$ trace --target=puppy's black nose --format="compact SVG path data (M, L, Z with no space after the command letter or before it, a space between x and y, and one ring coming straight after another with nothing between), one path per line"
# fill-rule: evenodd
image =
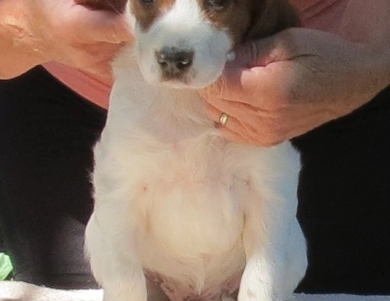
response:
M193 62L194 52L180 49L175 47L163 47L160 51L156 51L155 55L158 63L159 64L164 76L171 78L175 77L179 77L189 69Z

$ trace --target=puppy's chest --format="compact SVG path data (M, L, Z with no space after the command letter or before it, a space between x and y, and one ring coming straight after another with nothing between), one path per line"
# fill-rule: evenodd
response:
M150 171L148 176L151 188L158 189L161 196L178 188L187 190L196 189L204 185L211 185L215 188L219 185L231 185L235 173L235 169L229 161L231 156L228 143L224 142L219 138L205 138L203 139L195 139L173 144L156 149L149 152L146 150L142 156L145 156L145 168Z
M242 201L246 190L245 181L237 177L238 163L233 161L233 151L227 142L220 138L210 137L172 145L158 150L149 151L145 150L137 161L137 170L142 170L142 174L137 180L136 186L137 196L133 204L135 209L139 211L138 216L144 217L146 222L144 229L149 235L157 239L162 239L169 244L179 244L196 252L201 251L203 242L209 240L204 231L210 234L210 240L217 238L228 223L234 222L238 220L235 216L240 216L244 205ZM193 242L198 240L198 247L194 248L193 244L188 240L189 236Z
M144 267L159 274L176 278L176 274L187 275L194 285L200 281L198 277L203 278L220 272L221 266L229 265L226 269L239 269L242 257L241 237L244 218L246 183L236 176L236 167L232 160L232 150L227 142L219 138L207 138L176 145L157 151L143 152L144 160L138 160L137 166L142 170L143 176L138 179L136 196L133 203L133 210L139 222L140 240L138 245Z

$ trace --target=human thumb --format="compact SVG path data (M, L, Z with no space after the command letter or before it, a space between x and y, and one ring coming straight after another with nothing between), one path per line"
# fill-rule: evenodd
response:
M208 96L212 96L221 97L227 100L229 99L233 99L243 93L243 89L241 82L242 73L251 68L257 66L266 66L270 59L273 47L273 38L262 38L264 39L252 40L244 43L235 48L233 51L232 59L227 62L224 70L219 79L214 83L201 91L200 93L203 97Z
M271 63L276 61L280 61L288 59L290 55L288 48L289 47L285 47L286 43L286 35L289 34L285 31L271 36L266 38L258 39L249 41L242 44L238 46L235 50L235 59L227 64L227 68L234 67L248 68L266 66Z

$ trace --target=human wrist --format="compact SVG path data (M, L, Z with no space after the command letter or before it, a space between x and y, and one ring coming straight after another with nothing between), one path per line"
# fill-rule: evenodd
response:
M386 86L390 85L390 36L389 39L385 42L387 43L381 43L378 45L374 45L372 46L376 61L379 68L379 73L381 76L384 85Z
M365 86L369 92L376 94L386 87L390 85L390 40L386 41L372 41L368 43L360 44L361 52L361 71L360 78L363 78L366 82Z

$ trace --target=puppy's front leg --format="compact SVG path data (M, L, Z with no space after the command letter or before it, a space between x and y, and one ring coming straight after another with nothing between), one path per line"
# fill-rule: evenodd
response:
M147 301L147 293L145 283L142 272L142 270L140 275L138 271L134 271L137 275L117 275L110 279L106 278L102 281L103 293L103 301Z
M238 300L241 301L281 301L283 298L278 297L277 288L283 285L282 278L280 274L283 265L279 262L282 258L281 254L275 254L276 250L271 250L274 248L264 248L256 243L252 244L247 242L245 248L247 259L246 267L242 276ZM252 240L253 237L249 238L246 234L243 240ZM275 253L272 256L271 253Z
M98 215L96 211L91 217L86 230L86 250L89 257L92 270L96 279L102 286L104 293L104 301L147 301L147 294L146 283L141 264L138 262L134 248L134 242L131 238L131 231L127 232L121 229L113 227L113 223L108 227L102 224L105 219L97 219Z
M245 220L245 224L243 234L243 243L247 259L246 266L241 281L238 299L240 301L276 301L287 300L292 295L291 286L286 285L285 273L287 273L287 244L290 233L290 228L295 216L295 210L282 195L277 195L276 193L260 194L252 190Z

